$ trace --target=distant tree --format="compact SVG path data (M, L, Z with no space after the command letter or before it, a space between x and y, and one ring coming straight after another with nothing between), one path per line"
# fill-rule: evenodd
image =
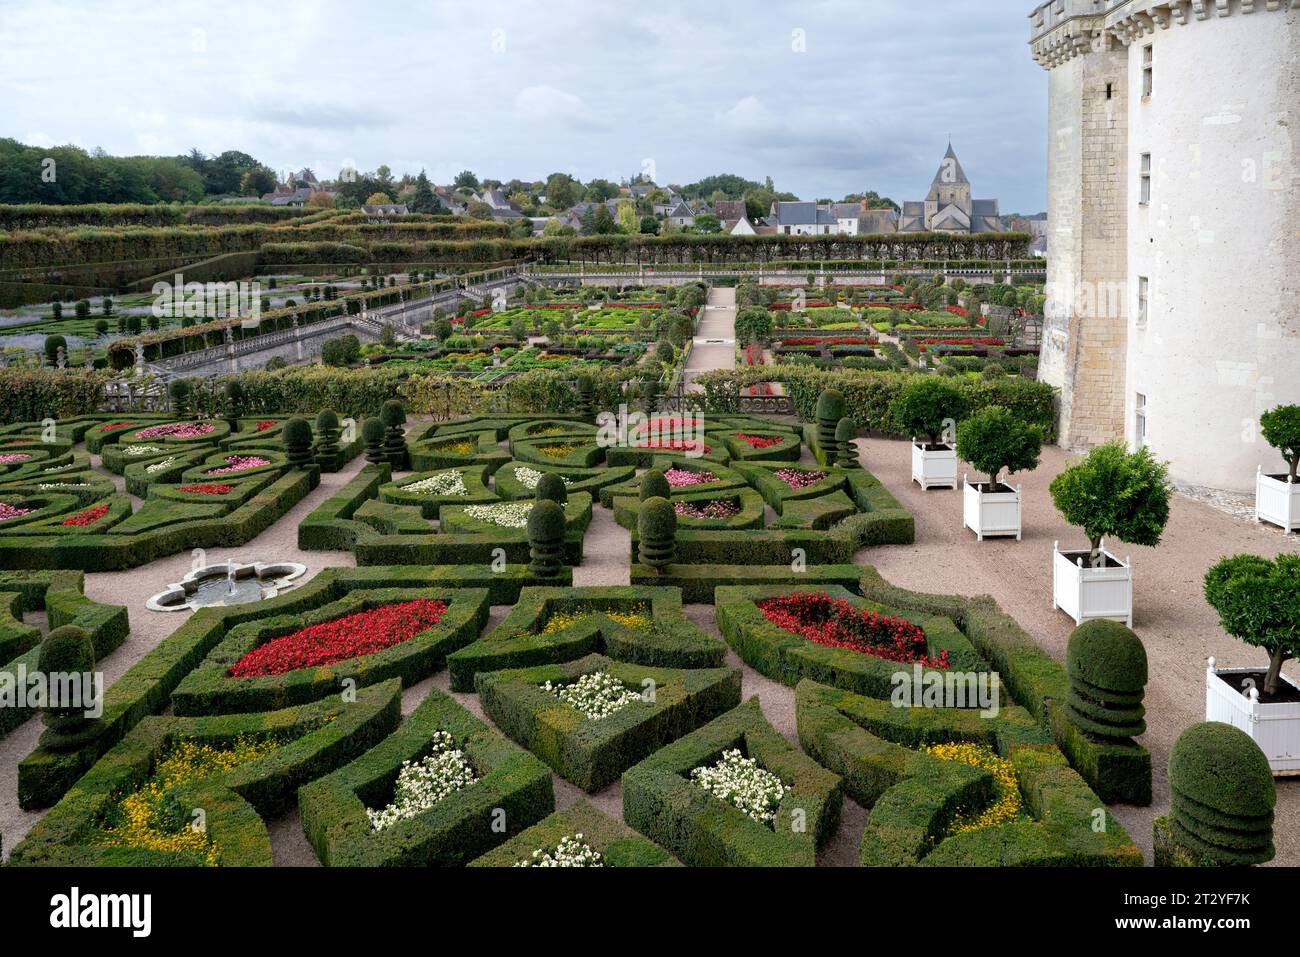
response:
M335 207L335 197L329 193L322 191L317 191L308 198L306 205L311 208L318 209L330 209Z
M485 203L480 201L473 201L467 205L466 212L466 216L471 219L487 221L493 219L493 211L492 207Z
M239 185L239 191L241 195L250 196L260 196L274 191L276 187L276 178L274 173L263 165L249 170L242 174Z
M703 233L712 234L720 233L722 231L721 220L717 215L709 213L704 213L695 217L695 225L696 229Z
M654 235L658 234L660 227L659 219L652 215L648 215L641 218L639 230L641 234L650 235Z
M364 204L369 206L384 205L388 205L392 204L392 200L386 192L374 192L368 196Z
M425 171L422 169L415 180L415 190L412 201L412 209L418 213L435 213L438 209L438 204Z
M461 190L479 190L479 181L475 174L468 170L463 170L454 177L452 185L454 189Z
M590 181L586 188L586 199L595 202L601 202L610 199L619 194L619 187L608 180L598 178Z
M550 175L547 180L546 187L547 204L556 209L566 209L573 205L577 200L581 186L574 178L564 173L558 172Z

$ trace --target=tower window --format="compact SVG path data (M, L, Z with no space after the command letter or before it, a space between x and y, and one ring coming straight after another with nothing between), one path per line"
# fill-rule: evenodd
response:
M1149 319L1149 282L1148 277L1141 276L1137 277L1137 307L1136 324L1138 329L1146 329Z
M1139 449L1147 445L1147 425L1146 396L1141 393L1135 393L1135 424L1134 433L1135 447Z
M1140 157L1140 170L1139 174L1140 192L1140 205L1149 206L1151 199L1151 180L1152 162L1150 153L1142 153Z
M1113 83L1106 83L1106 99L1110 101L1113 97Z
M1144 98L1151 96L1153 88L1153 46L1149 44L1143 47L1142 60L1142 94Z

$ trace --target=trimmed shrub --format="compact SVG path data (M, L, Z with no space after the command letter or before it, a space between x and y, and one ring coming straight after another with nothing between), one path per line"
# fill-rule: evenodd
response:
M857 428L852 419L844 417L839 420L835 428L835 441L839 453L838 460L835 464L844 469L862 469L863 467L859 461L856 444L857 436Z
M817 443L825 464L833 464L838 457L839 448L836 437L836 431L839 421L846 415L847 407L843 394L837 390L829 389L819 395L816 409Z
M673 505L665 498L656 496L643 501L638 515L639 560L661 573L674 559L677 518Z
M963 416L967 408L967 399L962 390L952 382L931 376L915 379L907 385L890 406L890 415L900 426L914 436L919 435L926 437L930 443L936 445L940 443L948 422L954 422Z
M1166 465L1155 460L1146 446L1131 454L1119 440L1093 448L1085 459L1061 472L1051 483L1050 489L1055 505L1068 523L1080 527L1090 540L1092 564L1100 562L1103 537L1113 537L1127 543L1153 547L1159 543L1169 516L1169 501L1172 489L1168 479Z
M528 515L527 532L530 550L529 573L542 577L552 577L558 574L563 564L562 548L566 527L564 508L551 499L538 499Z
M1269 664L1263 684L1264 693L1275 694L1283 687L1281 668L1287 660L1300 656L1300 555L1280 554L1273 562L1259 556L1244 554L1224 559L1210 569L1204 578L1204 593L1209 604L1218 612L1222 626L1227 633L1251 645L1264 649L1269 654Z
M1300 470L1300 405L1280 406L1265 413L1260 418L1261 432L1266 441L1280 452L1289 467L1289 478L1292 483L1299 481L1298 470Z
M1067 650L1067 672L1071 683L1065 707L1072 721L1087 733L1106 739L1127 739L1143 734L1146 729L1142 702L1148 673L1147 657L1140 639L1128 628L1119 622L1099 619L1087 622L1074 630L1070 637Z
M673 493L662 469L653 468L644 472L640 480L639 493L639 501L644 502L653 498L669 499Z
M1171 790L1171 828L1174 839L1201 865L1247 865L1264 863L1274 857L1273 826L1276 791L1268 759L1247 733L1223 722L1203 722L1186 729L1176 741L1169 760L1169 778Z
M372 417L365 420L362 427L362 436L365 449L365 460L372 465L385 464L391 464L384 445L386 434L384 424L379 418Z
M979 471L989 476L991 486L996 487L1004 470L1008 473L1032 470L1037 467L1043 439L1042 432L1037 426L1026 424L1009 411L998 406L989 406L970 417L957 426L957 454Z
M86 675L95 671L95 650L89 634L81 628L72 624L51 630L39 647L37 658L37 669L41 674ZM48 706L43 709L42 719L48 730L42 737L42 746L65 751L71 742L74 747L78 742L78 733L86 729L91 722L84 714L92 702L81 702L75 707L68 701L59 706Z
M561 840L581 833L583 842L598 854L604 867L673 867L682 866L671 855L618 820L605 814L586 800L580 800L563 810L556 812L469 864L470 867L512 867L537 860L538 855L552 852Z
M384 447L390 464L394 470L403 470L409 467L408 454L403 426L406 421L406 413L403 405L399 400L391 399L382 404L380 417L385 427Z
M312 433L310 424L302 417L294 417L286 421L282 429L281 442L284 448L288 464L294 468L306 468L313 464L312 443Z
M562 506L568 501L568 490L563 478L559 473L549 472L542 474L537 483L535 497L537 501L545 500L554 502Z

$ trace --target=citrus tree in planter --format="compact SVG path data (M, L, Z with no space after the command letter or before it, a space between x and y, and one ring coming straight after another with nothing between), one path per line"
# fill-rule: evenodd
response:
M1004 407L990 406L962 422L957 431L957 453L961 458L990 477L987 483L963 482L963 524L974 531L981 542L985 536L1015 536L1019 541L1022 533L1020 488L1004 483L1001 475L1036 469L1044 439L1041 428L1024 422Z
M1281 672L1286 661L1300 657L1300 555L1280 555L1274 560L1244 553L1221 560L1205 574L1204 593L1227 633L1268 653L1268 669L1252 668L1217 669L1211 657L1207 674L1207 720L1225 721L1244 730L1261 747L1275 772L1300 772L1300 686Z
M1300 530L1300 478L1296 475L1300 469L1300 406L1291 405L1278 407L1262 415L1260 421L1262 435L1274 448L1278 449L1290 470L1285 474L1265 474L1261 468L1257 473L1256 519L1278 525L1287 531Z
M1122 620L1132 627L1132 566L1104 549L1107 536L1131 544L1154 546L1159 543L1169 516L1170 485L1165 464L1156 460L1145 447L1131 453L1118 441L1095 447L1086 458L1060 473L1049 487L1055 504L1067 522L1081 528L1091 543L1088 550L1062 551L1056 543L1053 561L1053 607L1064 610L1079 623L1098 618Z
M946 438L967 409L966 397L956 385L936 376L917 376L890 404L890 415L898 426L913 436L912 451L912 479L926 489L933 487L957 488L957 452ZM916 442L916 435L925 436L926 442Z

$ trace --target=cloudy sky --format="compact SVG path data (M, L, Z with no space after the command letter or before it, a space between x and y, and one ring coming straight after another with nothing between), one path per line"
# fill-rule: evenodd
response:
M423 168L439 183L464 168L495 178L542 179L553 171L618 180L649 169L660 183L684 183L728 171L815 199L874 189L899 201L924 197L950 137L979 197L1000 198L1004 213L1045 209L1046 74L1030 60L1027 45L1030 0L802 0L655 0L478 0L474 2L302 0L168 0L0 0L0 135L39 145L73 144L117 154L245 151L281 171L306 165L328 176L349 162L366 171L386 162L397 174Z

